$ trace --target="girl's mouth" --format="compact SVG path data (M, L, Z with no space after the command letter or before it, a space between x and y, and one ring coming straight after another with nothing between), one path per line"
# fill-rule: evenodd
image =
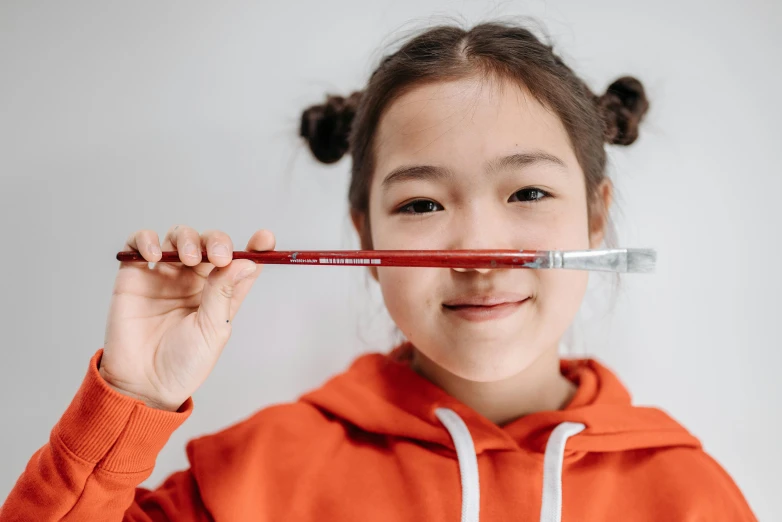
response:
M482 305L476 304L443 304L443 308L446 314L455 316L469 321L478 322L500 319L509 316L521 308L529 299L525 298L517 301L506 301L495 304Z

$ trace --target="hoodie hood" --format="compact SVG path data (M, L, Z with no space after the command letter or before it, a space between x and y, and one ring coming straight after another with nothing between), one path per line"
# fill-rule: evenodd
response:
M610 452L679 446L699 448L700 442L666 414L658 409L632 406L629 392L608 369L592 359L561 360L560 372L577 385L577 392L565 408L557 411L544 411L524 416L500 427L416 373L409 365L413 347L406 342L387 354L368 354L357 359L346 372L331 379L321 388L303 396L301 400L368 433L404 438L456 453L461 481L461 522L480 522L480 483L478 457L482 452L523 450L543 453L543 467L540 522L561 522L563 496L562 479L565 458L589 452Z
M411 345L405 342L387 354L373 353L360 356L345 372L330 379L322 387L302 396L302 400L367 432L416 440L455 450L454 442L437 414L438 408L454 411L464 421L472 437L476 454L492 450L525 450L543 453L552 431L564 422L583 424L584 428L568 442L566 452L608 452L677 446L700 447L700 442L667 414L656 408L633 406L627 389L612 372L594 359L562 359L560 363L561 373L578 386L576 394L563 410L545 411L524 416L501 427L493 423L418 374L410 367Z

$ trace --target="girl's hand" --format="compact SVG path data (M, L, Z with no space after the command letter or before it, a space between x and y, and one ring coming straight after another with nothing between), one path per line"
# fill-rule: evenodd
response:
M204 381L212 369L231 335L233 319L262 267L251 260L232 260L233 243L227 234L214 229L200 234L190 227L176 226L169 229L161 250L177 250L181 263L157 263L153 269L140 262L121 262L115 283L107 321L104 349L99 371L106 382L119 392L138 398L151 407L173 411L177 410ZM131 235L123 250L137 250L149 262L155 262L162 257L158 236L154 231L141 230ZM275 237L270 231L258 230L248 241L246 250L264 251L275 249ZM201 264L201 249L206 249L208 262Z

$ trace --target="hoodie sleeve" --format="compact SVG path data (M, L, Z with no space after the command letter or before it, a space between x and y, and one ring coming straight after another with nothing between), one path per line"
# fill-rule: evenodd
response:
M704 500L703 506L708 506L708 513L703 513L707 520L725 520L747 522L757 522L758 520L739 487L727 472L711 455L702 452L706 459L706 466L708 473L712 475L713 486Z
M176 520L189 521L204 521L209 520L192 473L188 470L174 473L156 491L136 487L151 475L157 456L173 433L192 413L192 399L188 399L175 413L149 408L142 401L123 395L108 386L97 371L102 349L92 357L86 376L74 398L51 432L48 442L33 455L0 510L0 522L94 520L147 522Z

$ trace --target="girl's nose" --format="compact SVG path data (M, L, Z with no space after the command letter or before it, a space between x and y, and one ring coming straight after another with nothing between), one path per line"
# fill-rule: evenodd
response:
M505 249L512 248L510 239L510 232L500 216L495 216L487 209L480 212L475 212L470 215L465 215L463 220L457 226L455 235L450 243L450 247L455 250L472 250ZM469 272L476 272L485 274L498 269L488 268L453 268L452 270L462 273Z

